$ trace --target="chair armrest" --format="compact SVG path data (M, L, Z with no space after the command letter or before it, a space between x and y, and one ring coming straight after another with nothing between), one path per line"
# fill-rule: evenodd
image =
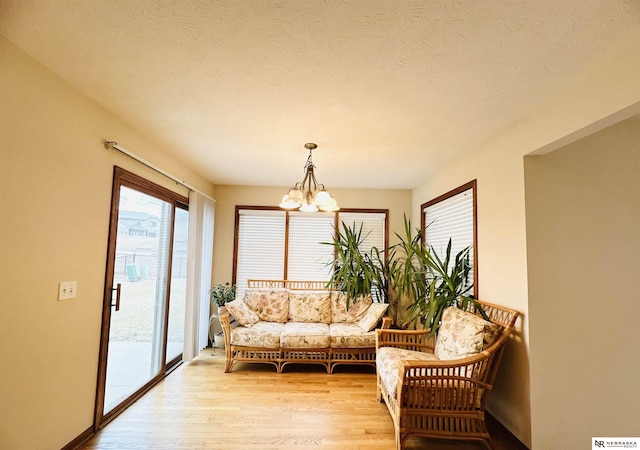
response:
M402 366L406 369L412 368L423 369L431 369L429 373L440 376L445 376L445 372L455 372L457 376L462 376L463 372L460 372L459 368L466 368L480 364L484 361L490 360L493 355L491 352L486 351L482 351L478 353L464 358L449 360L402 360Z
M225 348L229 348L230 344L230 333L232 326L232 321L236 321L235 320L228 310L224 307L220 307L219 312L219 319L223 333L225 341Z
M435 336L430 336L430 330L406 330L384 329L385 328L376 330L376 349L383 347L394 347L403 349L433 353L435 346Z
M403 361L398 370L398 379L395 396L402 407L435 410L454 410L458 412L483 410L487 399L492 389L491 360L493 356L485 351L467 358L448 361L419 361L415 360Z
M392 323L392 319L389 317L386 316L382 318L381 329L390 329Z
M220 306L218 312L218 317L220 322L225 324L229 327L232 320L232 317L230 313L226 307L222 306ZM224 324L223 327L224 329Z
M403 360L398 371L399 380L398 384L399 390L404 385L420 385L426 382L433 388L436 386L440 388L463 387L470 388L474 386L485 389L480 393L487 394L491 390L501 355L500 349L501 345L491 346L489 351L485 350L465 358L450 360Z

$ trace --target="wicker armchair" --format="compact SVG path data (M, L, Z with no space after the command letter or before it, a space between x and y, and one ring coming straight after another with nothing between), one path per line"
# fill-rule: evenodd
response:
M498 324L496 340L478 353L461 359L441 360L433 355L437 338L429 336L429 331L394 330L390 329L377 330L376 350L378 355L377 395L379 400L386 403L394 423L397 450L403 450L407 437L416 436L451 439L480 440L489 448L493 449L485 422L485 405L490 394L506 342L520 313L492 304L479 302L493 323ZM384 373L384 354L394 353L396 358L391 370ZM381 350L384 346L402 350ZM410 358L399 357L404 354Z

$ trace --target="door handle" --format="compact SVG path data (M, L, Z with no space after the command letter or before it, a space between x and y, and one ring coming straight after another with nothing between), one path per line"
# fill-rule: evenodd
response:
M115 304L111 303L113 304L110 306L115 306L115 310L116 312L119 311L120 307L121 289L121 283L118 283L116 287L111 289L113 292L115 289L116 293L116 297Z

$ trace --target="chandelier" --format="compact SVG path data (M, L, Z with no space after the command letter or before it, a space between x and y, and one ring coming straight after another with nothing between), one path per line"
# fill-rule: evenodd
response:
M309 150L309 155L304 167L305 175L302 181L295 184L283 198L279 206L284 209L294 210L297 209L304 212L311 212L324 211L329 212L336 211L340 209L335 199L325 189L324 184L318 184L314 172L315 167L312 161L312 151L318 147L315 143L306 143L305 148Z

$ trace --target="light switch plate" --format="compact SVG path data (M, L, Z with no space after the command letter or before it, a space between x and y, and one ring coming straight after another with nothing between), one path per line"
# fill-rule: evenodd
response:
M64 300L76 298L77 290L77 281L66 281L59 283L59 287L58 300Z

